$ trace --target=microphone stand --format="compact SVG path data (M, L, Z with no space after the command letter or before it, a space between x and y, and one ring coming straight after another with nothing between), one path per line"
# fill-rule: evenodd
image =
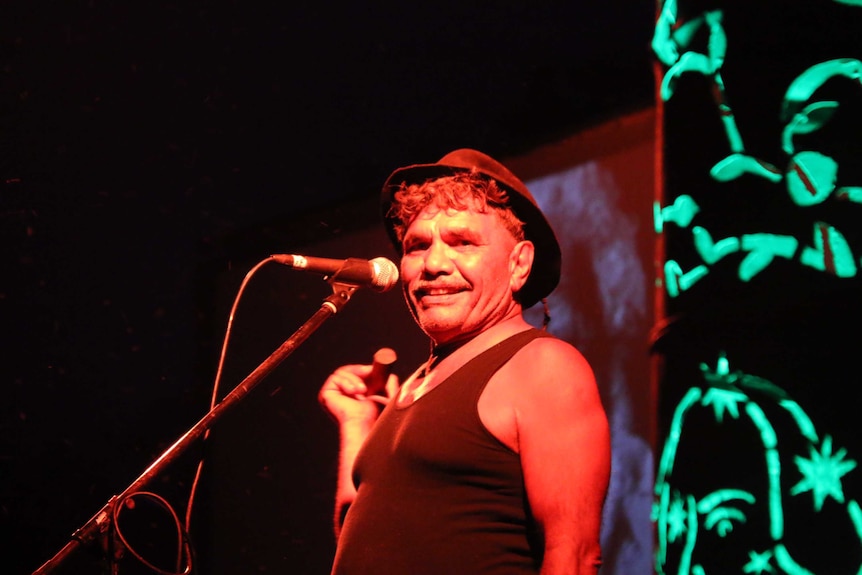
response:
M94 516L72 534L70 541L50 559L35 571L32 575L44 575L52 572L81 546L90 544L99 537L103 542L103 549L107 550L112 574L117 572L115 560L121 554L113 550L110 539L113 534L112 521L116 504L137 491L175 460L196 440L215 424L218 419L239 402L303 342L327 319L342 309L358 286L339 282L337 273L330 281L334 293L326 298L319 309L290 337L191 428L166 450L134 481L121 493L112 497Z

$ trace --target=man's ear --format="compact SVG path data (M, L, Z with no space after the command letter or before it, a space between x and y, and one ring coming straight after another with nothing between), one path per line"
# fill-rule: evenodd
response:
M510 255L510 283L513 293L518 292L526 282L531 270L534 258L535 251L534 244L530 241L523 240L517 243L513 248Z

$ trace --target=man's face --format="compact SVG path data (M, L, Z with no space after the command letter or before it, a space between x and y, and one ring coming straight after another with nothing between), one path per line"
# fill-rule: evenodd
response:
M401 274L406 297L420 326L438 344L450 342L474 335L500 321L517 306L513 298L512 276L513 268L513 250L518 243L494 212L482 213L471 210L443 210L431 205L421 212L408 228L403 241L403 257L401 261Z

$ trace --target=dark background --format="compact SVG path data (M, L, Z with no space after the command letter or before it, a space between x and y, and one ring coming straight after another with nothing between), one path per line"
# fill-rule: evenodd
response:
M273 252L300 252L304 246L324 244L312 255L371 257L385 253L386 245L373 237L362 249L378 253L325 253L326 242L375 222L378 187L392 169L406 163L433 161L456 147L475 147L505 159L654 101L649 45L655 8L648 2L6 2L0 12L0 308L3 322L2 383L5 399L0 423L0 522L6 535L0 544L3 573L30 573L68 542L69 536L207 411L230 304L251 265ZM269 271L253 282L265 304L286 281L301 295L280 310L261 314L275 331L258 339L257 346L272 349L317 308L329 287L317 278L298 279L295 271ZM322 374L347 355L325 347L336 325L328 324L291 362L321 361ZM194 461L184 462L154 482L153 488L182 496L188 491ZM287 443L301 443L304 403L282 414ZM358 293L367 306L357 316L396 308L398 294ZM226 392L259 360L227 366ZM247 339L266 331L238 317L234 328ZM366 355L385 334L361 338L353 355ZM320 381L299 382L311 402ZM243 469L234 470L240 484L248 479ZM235 520L202 514L203 521Z

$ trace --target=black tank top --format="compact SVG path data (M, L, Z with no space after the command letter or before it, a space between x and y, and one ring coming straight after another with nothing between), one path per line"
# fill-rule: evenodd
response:
M530 519L519 456L494 437L481 422L476 403L491 376L528 342L548 334L535 328L516 334L481 353L410 405L398 406L393 402L384 409L357 457L353 472L358 495L346 515L332 572L338 575L445 575L523 574L539 572L542 550Z

